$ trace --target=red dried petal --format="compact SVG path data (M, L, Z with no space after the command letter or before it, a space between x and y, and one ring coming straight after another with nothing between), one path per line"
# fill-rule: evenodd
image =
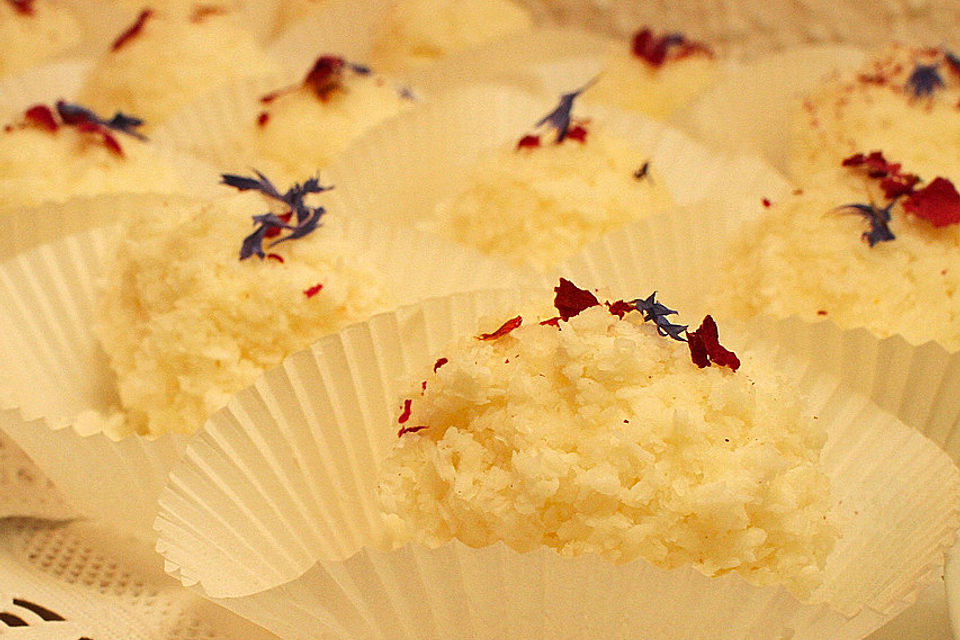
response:
M39 104L31 107L26 110L24 115L28 123L34 125L51 132L57 131L59 126L52 110L45 105Z
M407 433L414 433L429 427L426 425L419 425L412 427L402 427L398 432L397 436L400 437Z
M587 129L580 125L576 125L569 128L566 135L566 139L576 140L581 143L585 143L587 134Z
M718 366L725 366L735 371L739 368L740 362L736 354L720 345L718 338L718 328L712 316L707 315L697 330L693 332L687 332L688 344L692 361L700 368L708 366L712 363Z
M540 137L535 135L524 135L518 142L516 148L517 150L526 148L528 149L532 148L536 148L540 146Z
M843 160L841 164L845 167L857 167L864 166L868 171L869 178L879 178L898 175L901 165L900 163L889 163L884 157L881 151L874 151L865 156L861 153L855 154Z
M10 0L13 8L16 12L22 15L33 15L34 11L33 4L34 0Z
M121 146L114 136L104 130L101 130L103 143L110 152L120 157L125 157Z
M411 411L412 399L404 399L404 403L402 411L398 419L398 424L404 424L410 419Z
M264 127L269 120L270 116L269 112L263 111L258 114L257 118L256 123L258 127Z
M442 357L437 360L434 365L433 370L435 372L441 367L447 363L448 363L448 359L444 357Z
M561 319L565 321L577 315L585 309L594 306L599 305L599 302L593 293L579 288L571 282L561 277L558 286L554 288L556 294L554 304L558 311Z
M880 186L884 193L885 197L890 200L912 193L919 180L918 176L911 174L901 174L899 175L886 177L881 180Z
M153 11L148 8L141 11L134 23L118 36L111 45L111 51L116 51L126 45L129 41L140 33L148 19L153 15Z
M335 56L320 56L303 80L303 85L313 89L318 97L325 102L328 98L331 92L342 87L342 76L345 63L343 58Z
M702 337L697 332L687 333L687 342L691 357L692 362L699 368L703 368L710 366L710 362L707 350Z
M666 57L667 49L663 43L663 39L655 37L652 30L648 28L644 28L637 31L632 38L631 47L632 53L651 66L658 67L664 63Z
M605 303L610 313L617 316L622 319L626 313L636 310L635 306L628 303L623 300L619 300L612 303L607 302Z
M761 202L764 208L768 208L771 206L771 202L769 199L764 197Z
M283 229L279 227L271 227L264 233L264 238L268 239L276 237L280 235ZM293 212L289 211L284 213L277 216L280 219L285 223L288 223L292 217L292 213Z
M489 340L494 340L508 334L512 331L520 326L522 322L522 316L517 316L506 321L493 333L483 333L478 336L477 339L486 341Z
M308 298L311 298L318 294L323 288L323 283L318 283L314 285L303 291L304 295Z
M189 20L194 23L199 23L208 17L220 15L226 15L228 12L226 8L216 5L195 5Z
M650 28L642 28L635 33L631 42L631 50L633 54L654 68L662 66L669 56L673 60L696 54L701 54L712 57L712 50L701 42L687 40L682 34L666 34L656 37Z
M904 210L930 222L935 228L960 223L960 195L950 180L938 176L924 188L914 192L903 202Z
M559 328L560 317L556 316L540 322L539 321L539 325L544 326L553 326Z
M271 259L276 261L280 263L284 263L285 261L283 257L275 253L268 253L264 256L268 259Z
M281 89L269 93L264 95L259 98L259 102L263 104L269 104L275 100L278 97L287 91L287 89Z

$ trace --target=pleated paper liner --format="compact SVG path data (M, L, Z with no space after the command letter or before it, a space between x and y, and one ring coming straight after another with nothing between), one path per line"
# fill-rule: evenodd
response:
M101 433L79 433L73 428L80 413L89 410L105 411L117 402L114 376L92 330L97 280L112 256L112 239L118 230L116 225L87 230L28 251L0 264L0 294L6 302L4 314L0 314L0 406L0 428L13 438L49 477L77 511L135 533L150 536L156 500L169 468L181 453L186 439L172 434L154 439L134 435L115 442ZM333 190L326 201L330 214L317 232L355 242L361 257L376 266L400 300L412 301L431 295L492 286L516 286L525 282L525 276L494 262L408 230L397 230L359 218L355 220L333 212L344 211ZM130 196L126 207L156 206L162 199Z
M803 95L832 74L847 72L860 66L866 56L862 50L843 45L819 45L796 48L760 57L731 72L719 84L677 115L674 122L714 148L758 154L779 170L785 172L787 168L788 137L791 129L791 119L796 113Z
M411 544L391 553L379 550L385 535L374 496L381 459L396 441L395 416L401 385L422 375L450 337L475 334L482 315L503 314L531 293L492 291L438 298L382 315L316 342L241 392L194 437L160 499L158 548L174 575L226 607L287 638L337 637L498 638L590 637L699 638L861 638L903 609L918 588L936 574L957 527L960 480L956 466L937 446L863 397L846 391L810 351L778 346L812 325L764 320L748 325L724 325L724 341L738 350L770 350L782 371L810 394L804 409L819 417L830 436L821 459L844 515L843 536L828 560L823 584L804 605L778 587L753 587L734 574L710 579L691 569L660 570L641 560L617 566L591 556L567 558L545 549L521 555L500 544L474 550L454 541L431 551ZM831 328L821 347L837 358L850 347L850 337Z
M280 74L226 83L168 116L152 135L162 145L186 152L214 165L224 172L246 171L251 165L263 168L244 143L247 132L264 108L258 98L282 87L301 81L312 59L303 59L304 65L298 76Z
M944 575L950 622L954 638L960 638L960 546L956 546L947 554Z
M704 300L715 286L715 275L724 263L727 246L742 225L762 214L763 209L749 200L711 203L651 217L621 228L601 238L559 268L558 272L584 286L604 286L626 295L658 289L660 300L669 301L669 306L686 310L686 318L691 320L713 312ZM954 460L960 463L960 352L949 352L939 343L911 344L899 335L879 340L863 329L846 333L842 357L832 362L822 358L823 365L831 368L844 383L941 445ZM798 348L809 350L817 357L829 358L830 351L813 349L817 343L830 338L833 325L827 320L813 325L813 344L804 344L791 340ZM709 224L702 224L703 213L697 209L710 212Z
M514 87L480 85L453 90L416 109L375 127L351 146L329 169L328 173L357 209L403 225L418 225L431 218L436 203L464 188L472 166L483 151L512 146L555 106L560 95L528 92ZM710 198L722 201L752 197L758 204L763 196L773 197L790 189L786 182L764 163L746 156L732 156L709 151L687 136L659 122L593 105L574 105L574 117L588 118L608 136L617 136L637 147L638 167L646 159L675 202L682 205Z

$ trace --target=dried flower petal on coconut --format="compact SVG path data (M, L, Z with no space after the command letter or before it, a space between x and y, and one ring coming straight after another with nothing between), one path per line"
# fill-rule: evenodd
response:
M861 235L871 247L880 242L894 240L895 236L889 227L892 207L903 197L902 206L904 211L930 223L936 228L960 223L960 196L950 180L940 177L935 178L931 183L918 190L918 185L923 182L919 176L901 172L901 164L888 162L881 151L874 151L867 155L859 153L842 160L842 166L854 169L865 169L869 179L878 179L887 203L882 208L874 203L864 204L857 203L842 205L840 209L859 213L870 223L870 229Z
M657 32L649 27L641 27L626 41L618 42L610 51L596 87L590 93L591 100L621 109L640 112L646 116L664 120L711 87L722 76L721 67L715 61L713 52L707 44L694 40L679 32Z
M123 133L142 141L147 139L136 130L143 124L141 119L118 111L111 119L104 119L89 109L80 105L61 101L56 102L54 109L42 104L34 105L25 110L21 126L33 126L55 134L61 126L72 127L81 133L90 134L98 138L103 146L119 157L123 157L123 150L113 132ZM8 133L19 125L9 125L5 128Z
M222 184L233 187L241 191L253 190L261 193L269 199L281 203L290 209L278 215L272 212L252 216L257 229L243 240L239 256L240 261L256 255L262 259L266 256L263 245L264 238L274 237L284 230L289 231L288 234L273 241L269 246L303 237L311 233L320 225L320 221L326 210L321 206L308 206L305 201L306 196L330 190L332 186L321 186L318 178L311 178L303 183L296 183L282 194L268 178L258 171L254 170L255 178L229 174L222 174ZM295 214L295 224L289 223Z
M287 223L276 213L257 214L259 198L241 194L205 201L160 200L124 213L119 243L106 265L96 309L96 334L116 376L120 404L115 409L122 435L133 433L159 435L170 431L192 433L233 394L265 371L322 336L395 305L396 300L383 273L362 256L361 241L326 233L314 233L325 210L308 202L309 197L327 190L314 177L283 191L261 173L250 176L224 175L224 183L237 189L261 194L291 213ZM261 255L262 260L237 259L237 245L253 217L257 230L243 242L243 256ZM272 244L277 253L264 252L266 231L280 229Z
M535 125L535 129L546 128L553 131L553 140L554 144L560 144L569 138L584 144L586 140L587 131L585 127L585 121L575 123L572 114L574 102L583 92L595 83L597 79L593 79L578 89L561 95L560 99L556 107L542 118ZM540 134L526 134L517 142L517 149L540 147Z
M859 69L826 78L798 102L790 129L786 154L789 175L796 180L805 180L833 166L837 160L866 149L882 149L888 157L895 158L920 176L954 175L957 164L956 153L941 141L960 135L960 78L955 65L956 56L945 48L915 47L893 44L872 55Z
M884 150L856 153L837 163L833 171L818 174L818 189L807 189L778 201L777 207L743 227L730 239L707 300L719 317L746 319L760 313L780 318L795 316L813 322L825 316L843 329L864 328L882 339L899 334L913 345L936 341L949 351L960 349L960 299L954 294L960 287L960 254L957 250L960 239L960 195L951 181L942 176L929 180ZM859 202L850 196L851 191L863 194Z
M647 137L629 124L614 124L606 128L603 122L578 117L579 99L593 81L565 94L526 131L506 144L482 148L457 189L437 204L424 227L463 245L544 273L608 231L671 206L673 200L666 184L651 170ZM638 176L638 166L646 169Z
M433 547L454 539L476 548L502 541L521 553L546 545L564 555L598 554L615 563L644 559L666 569L691 565L710 576L736 571L755 584L782 584L802 598L815 588L838 531L833 518L829 482L818 464L825 436L811 416L804 415L796 387L783 380L771 356L751 351L735 374L740 359L718 345L716 326L709 317L695 334L715 366L697 365L682 342L663 338L637 307L618 316L619 303L593 303L574 283L560 281L557 310L569 317L551 326L529 321L492 341L466 336L442 348L444 364L415 386L402 402L400 437L382 467L378 493L385 521L397 545L413 541ZM649 296L639 299L654 317L671 315Z

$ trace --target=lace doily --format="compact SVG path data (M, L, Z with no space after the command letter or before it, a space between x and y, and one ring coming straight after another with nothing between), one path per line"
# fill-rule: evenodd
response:
M8 519L0 524L0 635L26 639L93 640L276 640L275 636L194 595L163 573L161 561L147 544L131 539L122 539L90 523L78 522L59 525L24 519Z

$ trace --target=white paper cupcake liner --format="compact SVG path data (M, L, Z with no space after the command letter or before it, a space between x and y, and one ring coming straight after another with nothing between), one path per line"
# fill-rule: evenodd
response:
M353 144L329 169L329 174L358 208L401 225L415 225L432 218L436 203L462 188L480 152L514 144L556 105L559 95L528 92L515 87L485 85L458 88L435 98L432 102L379 125ZM762 197L774 197L790 189L784 178L757 159L711 152L680 132L660 122L583 103L574 107L575 117L590 119L604 128L604 133L627 140L649 155L650 165L677 204L682 205L706 199L724 201L749 197L759 204Z
M304 58L305 67L299 70L300 75L291 77L281 74L242 80L225 84L173 113L153 132L153 137L163 146L181 150L204 160L224 171L239 171L257 163L250 150L244 147L243 140L245 131L256 119L263 106L259 101L259 97L295 82L300 82L310 59Z
M0 265L0 294L6 302L0 322L0 429L9 434L51 479L76 511L141 535L150 535L157 497L170 467L182 451L186 437L169 435L154 439L134 435L115 442L101 434L79 434L72 428L79 413L90 409L104 412L117 401L113 374L92 330L97 280L112 255L111 240L117 231L116 225L91 229L27 251ZM331 216L318 232L357 243L361 259L375 265L401 300L412 301L432 295L492 286L520 286L528 278L498 263L409 231L392 229L361 218L348 218L334 190L326 200ZM127 208L149 201L130 195Z
M758 154L779 170L787 171L788 138L791 128L791 120L802 96L831 74L844 72L860 67L865 57L864 52L851 46L835 45L819 45L802 47L764 56L733 70L715 87L699 98L675 117L674 122L717 149Z
M807 405L831 435L822 459L845 518L844 535L828 560L824 583L809 604L800 604L781 588L748 586L738 575L708 578L691 569L663 571L641 561L616 566L594 557L564 558L546 549L518 555L501 544L474 550L454 541L431 551L411 544L391 553L376 550L383 534L375 499L378 465L396 437L393 427L400 384L423 374L448 338L477 332L480 316L513 307L520 297L517 292L481 292L431 300L377 317L314 343L234 397L194 438L160 498L158 547L170 572L214 600L287 638L307 638L325 634L340 637L498 638L589 637L701 638L861 638L904 608L920 586L938 570L958 524L960 476L954 463L929 441L862 396L847 392L821 361L833 361L850 346L848 336L829 327L829 339L814 348L829 351L830 358L776 345L782 339L815 326L789 322L724 327L725 342L767 346L776 351L779 366L811 394Z

